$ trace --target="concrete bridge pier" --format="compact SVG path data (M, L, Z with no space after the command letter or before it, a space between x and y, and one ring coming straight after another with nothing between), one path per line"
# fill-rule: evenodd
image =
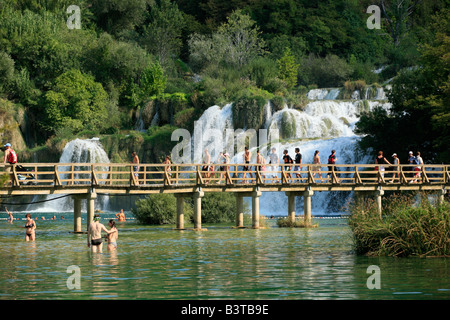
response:
M90 192L87 196L87 229L88 229L90 224L93 220L95 208L95 199L97 198L97 194L94 192Z
M288 196L288 218L289 222L294 223L295 223L295 198L296 194L293 192L285 192L286 196Z
M82 224L81 221L81 202L82 198L79 196L75 195L74 197L73 195L74 205L74 228L73 232L76 233L81 233Z
M438 192L437 199L438 205L442 205L444 203L445 199L445 195L447 192L447 190L443 189L442 189Z
M375 190L374 194L376 202L377 207L377 211L380 216L381 219L382 217L382 197L384 194L384 190L380 189L376 191Z
M243 195L239 193L235 193L236 201L236 228L244 228L244 197Z
M259 199L262 193L258 190L256 190L252 192L252 228L254 229L258 229L260 228L260 224L259 207Z
M355 191L354 195L354 199L356 207L364 214L366 194L368 192L362 191Z
M176 226L176 230L185 230L184 223L184 197L181 195L183 194L175 194L176 199L177 203L177 211Z
M304 221L306 226L312 225L311 224L311 198L314 194L314 191L313 191L309 188L303 192L304 204Z
M206 229L202 229L201 222L201 199L204 195L204 191L199 190L199 191L194 192L193 196L194 204L194 230L197 231L205 230Z

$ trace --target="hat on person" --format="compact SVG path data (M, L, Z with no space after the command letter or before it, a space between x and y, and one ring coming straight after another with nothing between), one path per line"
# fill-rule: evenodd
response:
M6 147L11 147L11 144L9 143L7 143L3 146Z
M391 156L394 157L398 155L395 153Z
M412 150L411 152L410 150L409 154L413 154Z

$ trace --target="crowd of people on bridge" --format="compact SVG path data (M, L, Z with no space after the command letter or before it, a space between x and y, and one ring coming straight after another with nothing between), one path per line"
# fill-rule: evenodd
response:
M256 178L256 173L260 174L263 180L269 180L276 183L281 182L278 173L281 166L286 173L286 178L292 182L301 182L302 178L301 172L302 164L302 155L299 148L295 148L293 159L286 148L283 152L282 163L275 147L271 148L267 158L262 155L259 148L256 152L256 163L252 170L251 160L253 155L246 146L243 154L242 183L249 183ZM108 220L109 230L100 222L100 217L97 213L88 229L88 240L87 245L95 252L102 252L102 231L106 233L105 239L108 243L107 250L113 250L117 247L118 231L114 219ZM205 148L201 172L206 184L210 183L217 172L221 175L217 178L219 184L225 179L230 166L231 156L225 151L220 153L215 163L211 159L208 149ZM327 177L323 177L321 172L322 164L320 159L319 150L315 150L311 165L313 180L317 175L321 182L328 180L337 171L336 164L337 160L336 151L332 150L327 162ZM400 181L400 161L396 153L392 154L392 163L384 157L383 151L379 151L375 161L375 170L379 172L379 178L384 179L386 166L392 167L392 178L389 182ZM403 170L412 174L409 184L421 182L421 172L424 162L419 151L415 156L411 150L408 157L409 170ZM29 212L26 216L25 231L25 241L35 241L36 222L31 217ZM4 159L3 163L12 165L17 164L18 158L10 143L6 143L3 148L4 152ZM139 184L139 158L136 152L132 152L133 176L136 184ZM164 171L168 178L172 178L170 157L168 155L164 161ZM11 170L11 166L5 166L5 171L10 177L8 185L12 184L14 176ZM115 216L119 222L125 221L125 216L123 210ZM14 220L13 214L5 207L8 216L7 221L12 224Z
M244 184L256 181L257 173L261 175L262 180L274 183L280 183L280 178L278 174L281 167L286 173L287 182L300 182L306 178L301 176L302 160L302 155L299 148L295 148L293 158L289 154L287 149L283 151L282 163L275 147L271 148L270 152L266 158L261 154L258 148L256 152L256 162L255 166L251 166L252 152L246 146L243 154L242 181ZM226 181L226 174L230 169L231 155L225 151L221 152L215 162L212 159L208 149L205 149L202 163L201 174L205 180L205 184L211 183L216 177L216 173L218 173L217 182L220 184ZM318 178L319 182L330 181L333 175L337 170L336 164L337 162L336 150L331 150L326 166L328 170L325 178L321 173L322 167L319 150L315 150L312 162L312 171L313 179ZM388 182L392 183L397 180L400 181L400 162L396 152L392 156L393 160L392 163L385 158L381 150L375 160L375 170L380 172L379 183L384 178L386 165L392 167L392 177ZM421 182L421 168L423 160L419 151L415 156L411 150L409 153L408 162L412 167L408 170L403 171L414 171L414 177L408 182L413 183ZM4 164L17 164L18 158L10 143L6 143L3 147L4 153ZM134 150L131 154L132 158L130 162L133 167L133 178L135 185L139 185L139 180L140 162L137 154ZM166 178L170 180L172 177L171 161L169 156L166 156L164 162L164 171ZM10 177L8 185L12 185L14 177L11 171L11 166L5 166L5 171Z
M280 183L280 178L278 174L281 167L286 173L287 182L300 182L306 178L301 176L302 168L306 166L302 161L302 155L299 148L295 148L293 157L290 156L287 149L283 150L283 154L281 161L276 149L273 147L266 158L261 154L258 148L256 152L256 162L254 166L251 165L252 153L246 146L243 155L242 175L241 182L245 184L256 180L256 173L259 172L263 181L268 181L274 183ZM220 176L216 179L219 184L225 179L226 172L230 170L230 166L231 156L225 151L220 153L215 163L212 159L208 149L205 149L201 170L201 175L205 180L205 184L211 183L216 177L217 172ZM331 181L332 175L338 171L336 150L332 150L328 157L326 165L322 164L319 153L319 150L315 150L311 164L313 179L322 182ZM383 151L379 151L377 156L374 162L375 166L375 170L380 172L380 176L383 180L386 169L386 165L392 168L392 177L387 183L393 183L400 180L400 161L396 152L392 156L392 163L383 156ZM424 163L420 151L414 156L412 151L409 151L408 162L411 166L402 170L413 176L409 183L416 183L421 182L421 167ZM323 167L327 167L326 178L321 171ZM164 164L171 164L169 157L166 157ZM166 166L164 170L171 171L170 166ZM335 174L336 181L339 182L336 175Z

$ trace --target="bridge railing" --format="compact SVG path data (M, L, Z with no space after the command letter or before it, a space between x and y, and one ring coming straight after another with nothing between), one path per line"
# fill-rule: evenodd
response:
M89 163L24 163L19 165L0 164L0 169L5 185L11 178L13 186L36 185L68 186L73 185L92 185L131 186L154 185L168 186L179 185L202 185L223 184L227 185L264 184L311 184L315 183L349 185L390 183L395 184L423 183L428 184L450 184L450 165L425 165L417 166L405 165L380 167L374 164L341 164L337 165L319 164L303 164L299 166L295 164L264 165L254 164L211 164L207 165L197 164L141 164Z

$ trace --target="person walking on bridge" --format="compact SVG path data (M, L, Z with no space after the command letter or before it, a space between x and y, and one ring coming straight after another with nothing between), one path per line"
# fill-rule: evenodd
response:
M16 164L18 159L16 152L11 148L11 144L7 142L4 146L4 159L3 163L8 163L11 165ZM11 172L12 172L12 166L8 166L6 167L5 168L5 172L9 174L10 178L10 183L12 187L14 176Z
M392 178L390 182L392 183L396 182L395 181L396 176L401 182L400 178L400 174L399 169L400 169L399 164L400 166L400 161L396 153L395 152L392 156L394 159L394 167L393 174Z
M136 184L139 185L139 157L138 157L136 152L134 150L131 155L132 155L132 162L130 163L133 163L133 173Z
M380 172L380 176L378 180L378 182L381 182L382 179L384 179L385 166L384 165L385 163L389 165L391 165L391 164L383 155L383 151L379 151L378 154L378 155L375 160L375 164L376 164L380 165L376 167L376 170Z

